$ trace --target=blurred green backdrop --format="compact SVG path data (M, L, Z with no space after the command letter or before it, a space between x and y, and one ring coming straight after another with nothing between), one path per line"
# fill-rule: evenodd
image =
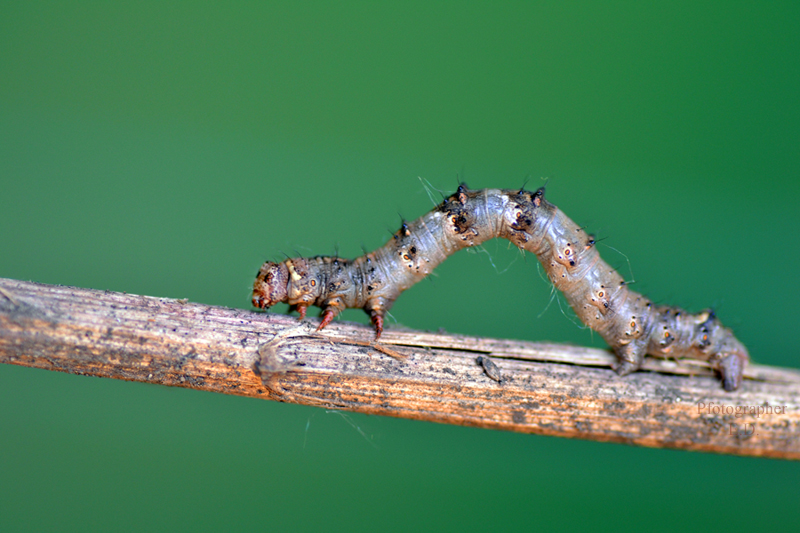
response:
M797 328L800 147L800 9L796 2L667 2L468 3L78 2L59 4L6 0L0 7L0 276L176 298L249 309L249 287L260 262L290 253L355 255L383 244L402 216L412 220L432 208L420 178L449 193L461 178L472 187L537 187L548 177L548 198L604 242L600 253L649 297L696 311L712 305L761 363L800 367L794 334ZM575 441L383 418L1 365L0 378L0 529L13 530L275 529L280 530L454 530L545 526L618 531L638 527L665 531L797 526L798 464ZM393 319L409 327L600 346L603 342L562 313L532 258L523 259L504 242L490 242L486 254L457 254L440 267L437 277L406 292L393 309ZM343 318L367 322L362 312L350 311Z

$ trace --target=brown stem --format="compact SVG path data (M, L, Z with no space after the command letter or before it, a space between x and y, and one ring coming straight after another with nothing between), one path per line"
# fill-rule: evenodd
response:
M75 373L177 386L369 413L463 425L652 446L800 460L800 373L794 370L749 365L741 388L733 393L724 392L706 364L698 361L673 362L647 359L644 370L621 379L609 369L616 358L607 350L392 329L385 330L379 345L373 342L374 331L365 326L334 321L322 334L293 317L188 303L183 301L0 279L0 362Z

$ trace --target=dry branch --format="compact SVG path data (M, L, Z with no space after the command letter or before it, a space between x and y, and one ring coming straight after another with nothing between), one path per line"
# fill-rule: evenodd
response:
M641 445L800 460L800 371L751 365L740 391L725 393L709 368L700 362L647 361L646 370L621 379L609 369L614 355L597 349L389 329L377 345L369 328L337 321L321 334L292 317L202 305L176 300L0 279L0 362L68 372L183 387L347 410L446 423Z

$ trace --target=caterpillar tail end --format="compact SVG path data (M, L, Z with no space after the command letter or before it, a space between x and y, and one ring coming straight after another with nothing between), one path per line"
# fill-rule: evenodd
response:
M619 361L611 367L619 376L625 376L631 374L639 369L640 365L627 361Z
M638 370L641 366L645 353L645 345L640 342L632 342L616 347L614 351L617 357L616 363L612 365L612 369L620 376L625 376Z
M719 373L722 380L722 384L724 389L729 392L737 390L743 381L744 370L749 360L749 353L742 343L736 339L728 329L723 329L723 337L721 342L717 346L717 354L711 359L712 365Z
M726 356L719 361L718 367L722 380L723 388L728 392L735 391L740 385L742 380L744 368L746 361L741 356L734 354Z

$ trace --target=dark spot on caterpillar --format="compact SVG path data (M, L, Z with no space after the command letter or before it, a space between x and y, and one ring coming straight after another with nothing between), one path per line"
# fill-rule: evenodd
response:
M532 196L532 202L535 207L540 207L540 206L544 200L545 188L541 186Z
M287 259L281 263L265 263L257 274L253 289L252 303L259 308L266 308L279 302L286 302L303 316L309 304L324 307L322 328L345 307L363 308L370 316L378 337L382 330L384 316L401 293L425 277L450 254L460 249L478 245L493 237L506 238L519 247L536 255L544 267L547 276L563 294L581 320L599 332L618 356L616 369L621 376L638 369L646 353L651 355L694 358L709 361L722 376L725 390L733 390L741 381L742 371L749 358L747 350L716 318L712 310L696 314L688 314L674 307L658 306L628 288L628 284L594 250L581 255L597 244L594 236L584 237L585 232L555 206L546 201L544 186L535 191L491 189L471 192L463 183L458 191L417 222L405 223L385 247L351 262L322 257L313 260L300 258ZM386 274L385 279L376 278L377 266ZM577 276L572 268L579 264L583 267ZM571 247L585 243L579 253ZM316 279L328 291L319 290ZM414 236L416 231L425 231L424 235Z
M451 219L454 229L457 234L463 234L467 231L468 227L468 220L464 213L460 211L451 213Z

